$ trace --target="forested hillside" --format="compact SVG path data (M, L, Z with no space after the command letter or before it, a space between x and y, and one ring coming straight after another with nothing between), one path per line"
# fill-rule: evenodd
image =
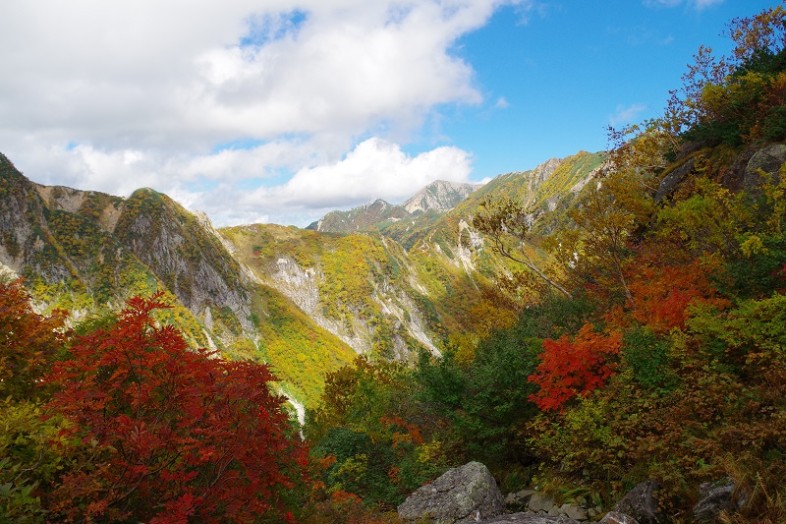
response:
M538 296L510 328L497 329L479 343L470 358L460 351L447 351L440 359L424 353L415 368L364 361L330 375L322 406L310 414L306 427L313 454L328 464L324 478L330 492L356 494L367 504L392 507L420 483L451 467L476 459L489 465L506 492L533 485L561 501L609 508L637 483L652 479L659 488L659 522L692 522L702 483L731 484L729 499L717 521L777 523L786 520L782 479L786 462L786 316L786 242L783 227L786 216L786 42L784 9L779 6L750 19L734 20L729 27L735 50L724 58L702 48L663 117L611 134L615 145L602 167L565 210L548 204L548 193L534 199L521 185L513 185L504 198L488 198L475 216L471 226L524 270L522 278L498 277L523 297ZM535 245L549 253L544 257L530 251Z
M439 183L425 189L415 200L436 200L426 212L406 213L411 219L391 224L384 218L358 233L319 232L262 224L215 230L206 217L190 213L167 196L148 189L140 189L126 199L99 193L35 184L19 173L9 159L0 157L3 215L0 221L0 262L13 274L22 276L35 301L44 309L66 308L73 323L118 310L127 298L164 290L173 308L161 314L181 330L192 344L217 348L230 357L270 363L288 396L296 403L314 407L324 384L324 375L362 353L373 360L415 361L420 348L439 355L446 347L457 347L468 353L495 326L510 324L526 302L513 301L497 288L497 275L517 269L498 255L471 224L483 202L508 196L512 187L520 187L519 194L538 201L532 208L533 217L552 205L567 208L576 191L593 173L603 157L584 153L562 160L553 159L533 170L505 175L466 197L472 185L448 191ZM535 243L530 247L539 258L545 254Z

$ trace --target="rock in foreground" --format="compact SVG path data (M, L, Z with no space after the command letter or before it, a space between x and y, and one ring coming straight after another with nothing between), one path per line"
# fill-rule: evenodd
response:
M429 518L438 524L452 524L473 523L498 516L504 512L504 499L487 467L479 462L471 462L461 467L451 469L431 483L420 488L411 494L398 508L398 514L403 520L412 521Z
M638 524L638 522L632 517L628 515L613 511L608 513L607 513L599 523L600 524Z
M505 515L488 520L483 520L478 524L580 524L576 521L566 516L554 516L542 515L524 512Z
M620 500L614 508L614 512L632 517L640 524L663 524L668 521L661 511L658 497L659 483L654 480L648 480L637 485Z

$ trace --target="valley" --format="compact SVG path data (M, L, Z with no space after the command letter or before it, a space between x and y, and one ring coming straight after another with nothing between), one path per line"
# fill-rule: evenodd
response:
M572 158L550 161L530 171L504 175L479 188L435 182L398 209L403 219L392 221L372 205L343 213L344 228L325 229L340 213L328 214L320 231L266 224L215 229L205 215L191 213L167 196L144 188L125 199L105 194L37 185L16 171L10 160L2 157L2 208L7 211L1 225L0 264L24 278L43 311L62 308L72 311L75 320L101 314L106 307L117 308L129 297L164 290L174 306L168 317L196 345L216 348L235 358L247 358L271 364L283 387L296 400L314 408L326 373L350 362L355 354L383 360L414 361L422 349L438 356L449 345L467 352L495 326L510 325L513 313L493 296L495 275L511 265L492 250L470 224L482 203L510 193L522 197L534 216L565 208L601 164L602 155L581 153Z
M142 187L122 195L36 183L37 173L23 173L0 152L0 521L40 524L64 522L387 524L582 524L778 524L786 522L786 126L786 3L728 21L729 52L721 55L702 45L660 114L636 124L625 122L644 106L617 107L605 152L580 152L472 184L445 181L466 180L471 156L454 146L404 149L370 134L395 123L383 118L352 139L358 147L342 155L323 152L293 164L286 146L310 139L300 128L270 141L242 138L216 145L202 136L202 151L236 169L242 216L267 216L248 207L258 202L319 210L339 186L355 207L329 211L305 228L259 222L222 227L163 192ZM215 84L231 78L225 97L251 97L233 72L274 45L243 37L232 58L208 69ZM282 54L316 23L317 11L297 12L275 19L257 19ZM183 186L222 200L229 192L209 172L215 165L196 162L187 166ZM697 18L717 2L627 4L640 14L679 8ZM150 151L122 155L122 174L156 164L169 174L184 158L157 164ZM389 25L433 19L414 5L382 12ZM455 168L407 197L400 190L436 166ZM111 162L89 147L68 141L66 153ZM511 107L502 95L479 112L488 118ZM306 97L318 115L336 106ZM388 200L366 193L367 186L388 188ZM470 75L472 69L451 55L449 63ZM244 174L264 154L271 164ZM318 137L329 144L342 140L329 132ZM420 127L441 116L421 114ZM388 183L373 186L372 171ZM576 118L559 123L567 133Z

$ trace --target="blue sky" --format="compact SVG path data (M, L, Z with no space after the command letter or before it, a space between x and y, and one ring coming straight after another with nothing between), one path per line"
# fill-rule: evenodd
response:
M729 40L721 33L733 17L753 15L774 3L765 1L743 0L698 4L693 2L573 1L548 4L524 17L516 7L500 8L484 27L461 38L455 50L473 64L478 84L487 101L480 107L448 108L442 124L445 141L473 153L473 179L529 168L551 157L563 157L581 150L597 151L607 148L606 129L608 125L619 126L658 116L666 105L669 90L681 86L681 77L700 44L708 45L721 53L729 50ZM501 99L503 108L493 107Z
M726 52L730 42L721 34L732 17L749 16L777 3L753 0L235 0L221 3L210 0L74 0L7 0L0 22L0 57L5 69L0 81L0 149L33 181L125 195L142 186L168 193L190 209L206 211L217 225L258 222L305 225L332 209L353 207L381 197L396 204L435 179L476 182L510 171L529 169L550 158L606 148L606 128L657 116L701 43Z

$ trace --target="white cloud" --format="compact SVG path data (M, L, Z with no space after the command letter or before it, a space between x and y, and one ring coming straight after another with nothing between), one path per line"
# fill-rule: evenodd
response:
M644 5L651 7L661 7L670 8L682 5L686 5L693 9L700 10L722 3L725 0L644 0Z
M500 109L505 109L511 106L510 105L510 104L505 97L499 97L496 101L494 105L495 108Z
M295 198L294 191L308 192L317 176L338 201L343 190L361 199L359 188L340 185L352 178L337 168L358 169L365 157L381 161L369 189L387 191L378 195L394 198L400 187L452 165L468 170L467 153L443 147L410 159L387 140L405 140L442 104L478 104L483 101L470 65L450 51L461 36L485 24L500 4L516 4L526 11L529 0L235 0L226 3L209 0L72 0L7 0L0 18L0 142L5 153L37 181L125 194L141 185L178 193L196 203L213 201L208 194L194 194L193 185L210 180L214 191L235 191L234 185L297 173L293 179L279 188L261 190ZM380 173L383 166L410 181L399 185ZM362 143L352 150L358 136L382 138ZM307 209L309 200L305 195L298 202ZM235 143L242 146L223 148L217 146Z
M368 203L377 198L382 198L390 202L397 203L407 198L426 185L437 179L461 182L467 181L471 170L471 159L469 153L454 147L441 147L413 156L406 155L398 145L378 138L371 138L357 145L354 149L338 162L300 170L284 185L273 187L262 187L243 196L238 205L245 209L271 209L280 214L289 209L317 210L321 213L336 208L344 208Z
M472 67L448 51L457 38L485 23L499 2L495 0L424 1L420 2L347 0L337 2L280 0L276 2L235 1L228 3L142 0L110 2L87 0L64 2L57 0L10 0L0 20L0 58L7 72L0 81L0 119L7 130L51 132L50 139L89 141L99 148L117 148L127 145L182 149L240 137L272 138L282 133L362 132L385 120L406 128L417 125L425 112L437 104L454 102L477 103L482 97L472 83ZM296 7L305 12L299 24L283 23ZM250 45L241 46L244 36Z
M694 0L693 2L697 9L701 10L702 9L709 7L722 3L725 0Z
M363 141L342 158L333 161L324 156L324 150L341 150L341 144L285 141L268 143L247 149L228 149L201 156L161 158L139 150L129 149L106 152L85 145L72 148L34 148L36 161L26 167L37 175L33 179L41 183L83 187L118 195L127 195L139 187L152 187L167 194L190 209L205 211L217 225L224 225L272 221L303 226L333 209L357 206L379 198L392 202L400 202L436 179L466 182L471 172L471 157L466 151L453 147L440 147L412 156L406 154L398 144L375 137ZM296 172L287 180L280 180L279 170ZM312 167L300 167L307 158L312 160Z
M617 106L614 114L609 117L609 124L613 126L626 125L624 124L634 123L638 118L647 108L646 104L635 103L627 106L619 105Z

